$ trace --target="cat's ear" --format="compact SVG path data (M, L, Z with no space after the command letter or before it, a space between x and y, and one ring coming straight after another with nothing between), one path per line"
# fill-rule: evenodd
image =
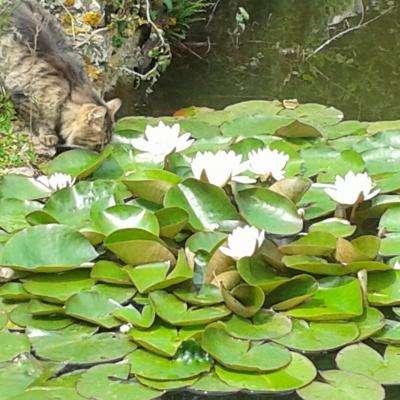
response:
M115 99L108 101L106 105L110 113L112 118L113 118L120 108L122 104L122 102L119 98L115 98Z
M103 130L105 119L107 112L107 108L102 106L95 106L88 114L88 122L91 127L99 131Z

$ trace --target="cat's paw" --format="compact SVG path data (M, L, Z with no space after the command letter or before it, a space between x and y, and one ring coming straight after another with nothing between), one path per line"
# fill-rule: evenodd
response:
M47 134L40 137L40 143L48 147L54 147L58 144L59 140L59 137L56 135L51 135Z

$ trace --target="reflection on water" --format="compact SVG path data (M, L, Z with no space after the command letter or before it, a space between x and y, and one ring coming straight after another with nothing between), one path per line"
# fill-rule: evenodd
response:
M212 48L191 46L198 56L188 53L175 57L172 65L155 87L153 93L147 97L124 84L119 87L118 94L124 101L124 114L167 115L184 106L195 105L222 108L229 104L250 99L298 98L302 102L317 102L336 106L345 112L346 117L363 120L400 119L400 103L397 98L400 91L400 7L395 9L363 28L349 33L308 59L306 57L332 36L360 23L364 23L380 15L392 7L395 1L382 0L221 0L216 13L206 30L202 24L189 40L193 43L212 41ZM235 17L238 6L244 6L251 16L246 32L240 38L240 46L236 48L230 34L235 28ZM183 391L163 395L164 400L216 400L222 397L194 395ZM334 354L321 354L311 358L321 370L334 368ZM286 396L250 396L255 400L268 399L299 400L298 396L294 394ZM386 388L387 400L400 400L399 387ZM244 394L224 396L230 400L242 400L249 397Z
M349 33L333 43L308 60L306 56L332 36L362 21L366 22L386 11L393 6L394 0L301 0L221 0L216 13L207 29L200 24L189 40L191 47L202 59L188 52L183 55L176 55L172 65L155 87L153 94L147 97L122 84L118 93L125 102L124 114L169 114L182 107L190 105L210 106L216 108L222 108L228 104L248 99L298 98L302 102L316 102L333 105L345 111L346 117L365 120L398 119L400 115L400 103L397 96L400 91L400 37L399 33L400 15L399 7L363 28ZM239 48L235 47L229 32L235 29L235 16L239 5L245 7L251 17L245 33L241 36ZM205 42L209 39L213 44L207 54L207 46L198 47L198 43Z

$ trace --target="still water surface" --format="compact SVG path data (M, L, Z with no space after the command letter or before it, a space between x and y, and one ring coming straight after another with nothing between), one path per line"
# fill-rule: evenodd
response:
M275 99L296 98L301 102L315 102L332 105L344 111L347 119L371 120L400 119L400 7L396 6L397 1L379 0L221 0L215 14L207 27L203 23L194 28L188 43L192 51L176 55L171 66L156 85L152 94L147 96L141 91L135 91L124 83L117 89L124 102L123 114L168 115L180 108L192 105L222 108L229 104L251 99ZM224 398L232 400L252 399L257 400L275 399L290 400L300 399L295 394L284 396L250 396L243 394L220 397L195 395L183 392L176 392L164 395L164 400L211 400ZM235 16L239 6L244 7L250 15L246 30L239 38L232 35L236 27ZM354 30L328 45L312 57L308 56L333 36L360 23L368 23L364 28ZM313 361L322 369L334 368L334 354L314 356ZM400 400L399 387L386 388L386 400ZM211 46L206 45L209 39Z

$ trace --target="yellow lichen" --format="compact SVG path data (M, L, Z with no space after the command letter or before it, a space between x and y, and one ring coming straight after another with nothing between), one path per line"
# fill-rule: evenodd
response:
M85 67L87 74L91 80L95 81L98 79L99 79L101 72L97 67L91 64L87 63L86 63Z
M64 2L65 6L70 7L74 6L75 2L75 0L64 0Z
M72 21L71 15L67 14L64 14L60 16L60 21L63 26L70 26Z
M81 16L81 21L86 24L91 26L94 27L98 26L102 19L102 17L101 13L92 11L90 11L85 13L84 13L82 17Z

